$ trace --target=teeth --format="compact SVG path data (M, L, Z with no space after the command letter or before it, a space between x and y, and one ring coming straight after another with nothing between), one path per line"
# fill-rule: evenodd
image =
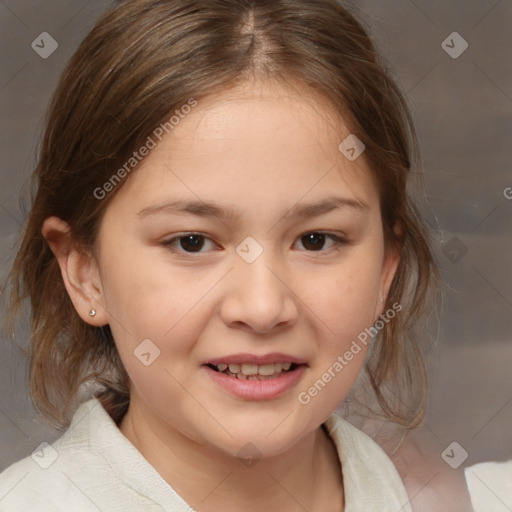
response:
M232 374L240 379L249 380L255 380L260 377L268 377L277 376L283 372L290 370L292 364L290 361L285 363L273 363L260 365L249 363L238 364L236 363L227 364L223 363L217 365L218 372L227 373Z
M241 372L245 375L250 376L259 374L258 373L258 365L254 364L242 364L241 367Z
M267 365L262 365L257 368L257 373L258 371L259 375L265 376L269 376L275 374L273 373L278 373L280 372L276 371L276 366L278 365L270 364L265 364ZM243 368L242 366L242 370L243 372Z

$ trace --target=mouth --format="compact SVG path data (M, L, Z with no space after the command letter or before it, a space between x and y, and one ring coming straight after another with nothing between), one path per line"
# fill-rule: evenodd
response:
M289 361L283 362L262 364L248 363L231 363L207 364L208 367L221 374L241 380L264 381L277 379L287 374L296 370L301 364Z
M308 367L306 360L289 354L275 353L264 355L246 354L224 356L206 361L202 365L212 382L231 394L246 400L269 400L278 398L298 385Z

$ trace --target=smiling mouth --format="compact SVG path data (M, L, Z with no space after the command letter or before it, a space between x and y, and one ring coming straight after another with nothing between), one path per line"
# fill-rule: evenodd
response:
M217 372L227 376L242 380L257 380L262 381L269 380L273 380L292 372L302 365L291 362L285 362L283 363L273 363L260 365L249 363L241 363L243 364L233 363L228 364L224 363L221 363L217 365L209 364L207 366Z

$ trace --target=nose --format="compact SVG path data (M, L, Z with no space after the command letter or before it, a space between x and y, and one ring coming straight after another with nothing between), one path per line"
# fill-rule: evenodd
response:
M248 263L236 256L234 267L229 274L220 314L223 320L228 327L246 329L261 334L267 333L275 329L293 325L297 321L298 315L296 300L288 276L277 270L277 266L264 252L254 263Z

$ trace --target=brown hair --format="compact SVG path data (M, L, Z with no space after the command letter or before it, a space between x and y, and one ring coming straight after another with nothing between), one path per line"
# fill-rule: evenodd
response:
M385 305L400 303L404 310L383 327L364 366L383 412L394 421L410 427L422 420L425 400L425 371L412 329L429 303L436 271L423 224L406 190L408 176L418 162L416 139L410 115L402 95L386 71L364 29L348 11L332 0L127 0L105 13L82 43L64 71L50 104L38 164L33 175L33 204L10 275L11 291L10 330L25 298L31 301L30 378L31 398L38 409L53 425L66 426L82 385L93 381L101 386L100 400L116 422L120 421L129 404L128 378L119 357L109 327L97 328L82 321L75 310L63 284L58 263L40 230L45 219L54 215L68 223L75 239L86 248L93 247L100 218L122 183L100 201L94 195L168 117L191 99L227 89L243 80L269 79L302 83L329 100L335 111L349 118L351 131L367 146L364 155L371 166L380 191L383 224L387 243L399 242L392 229L397 221L404 229L401 261ZM412 403L410 394L416 377L420 377L420 399ZM394 391L392 398L383 391L387 386Z

